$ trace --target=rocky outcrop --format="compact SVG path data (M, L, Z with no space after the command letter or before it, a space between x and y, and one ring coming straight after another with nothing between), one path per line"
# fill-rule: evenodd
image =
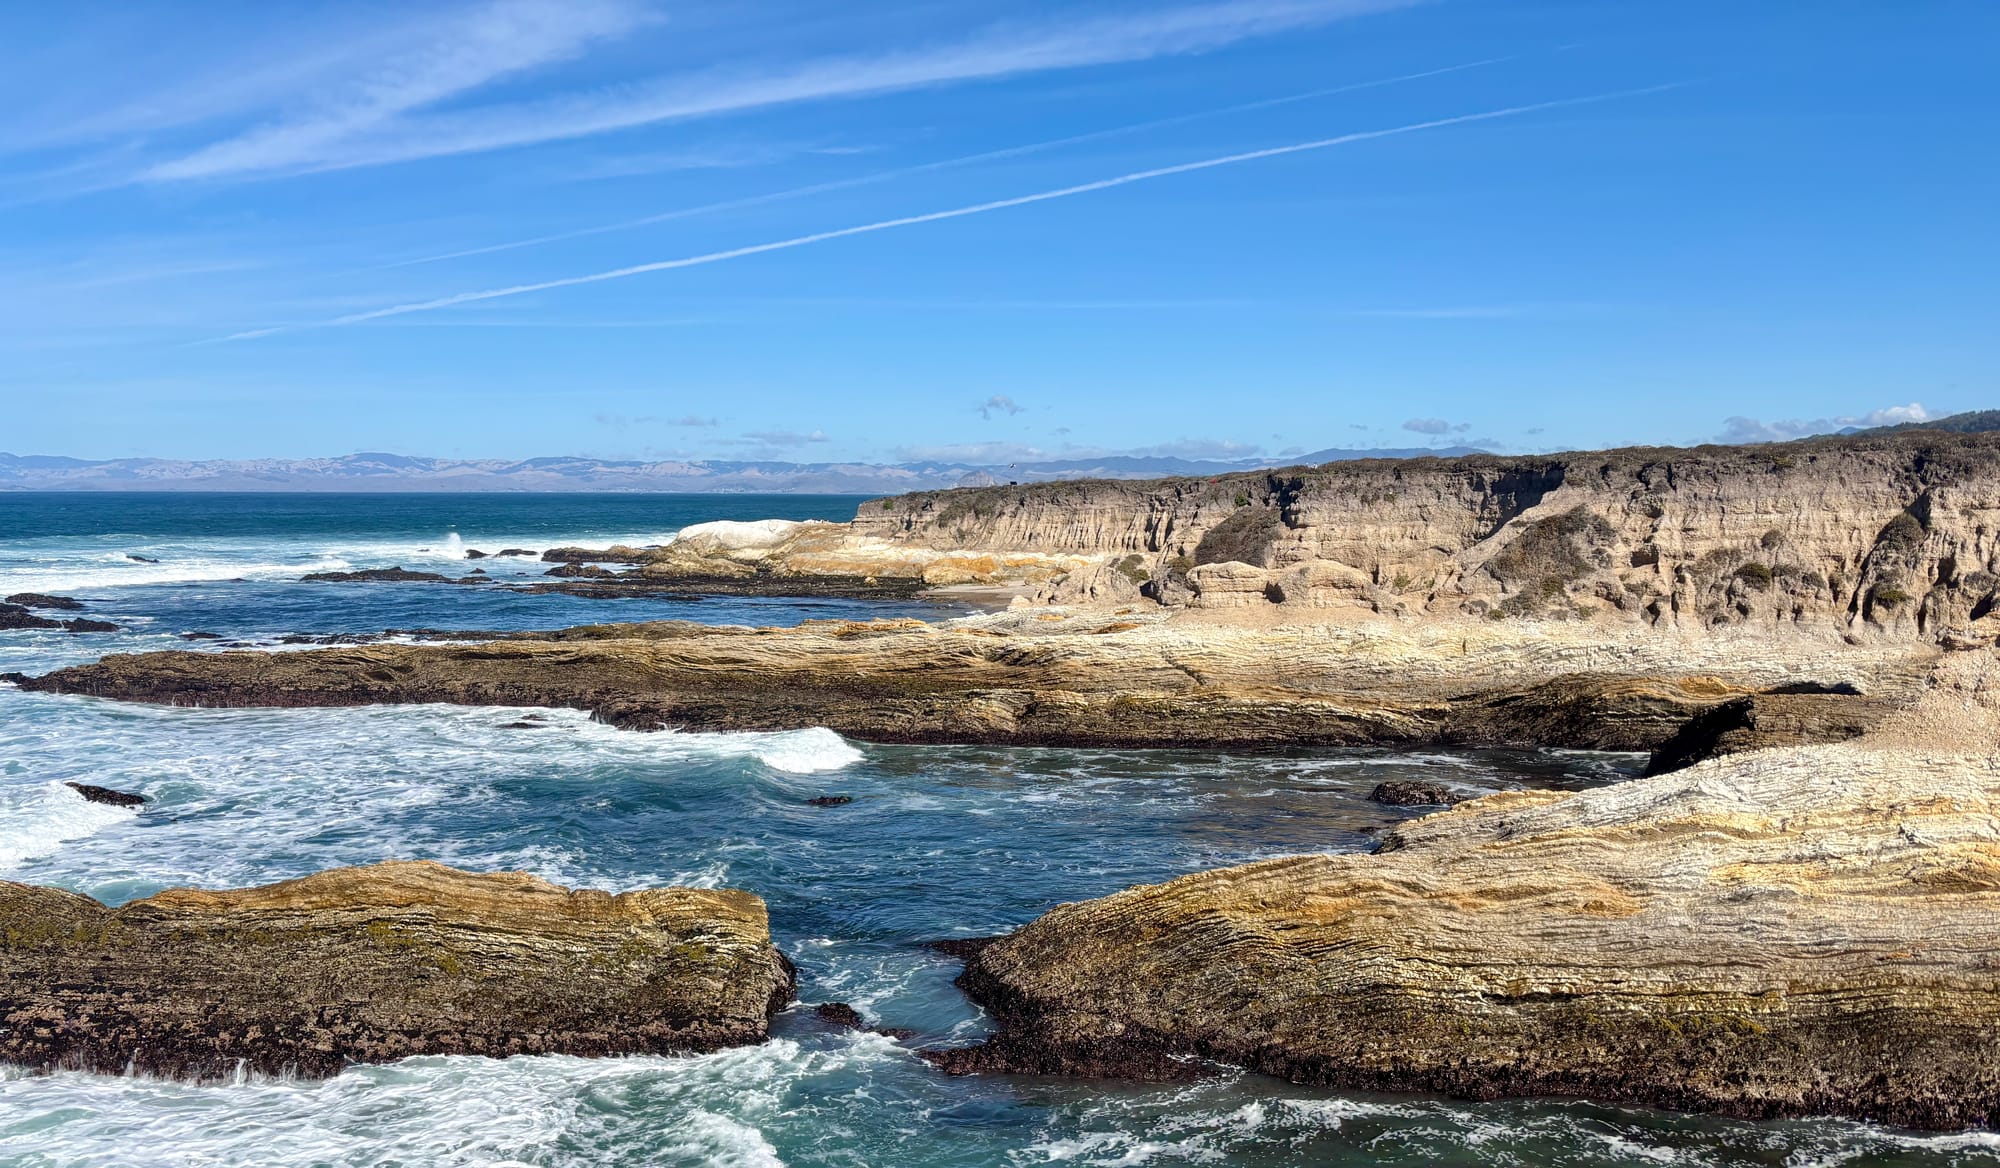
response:
M350 571L330 571L311 573L301 577L302 582L323 582L338 583L361 582L379 582L461 583L458 579L437 573L411 570L396 566L391 568L369 569Z
M38 616L25 606L12 604L0 604L0 630L17 630L58 629L64 627L63 622L49 618Z
M1861 737L1895 710L1895 701L1879 696L1870 697L1851 692L1789 692L1781 691L1730 698L1694 716L1666 741L1654 748L1645 773L1659 774L1677 770L1706 759L1772 747L1835 742Z
M1447 806L1462 801L1465 797L1441 783L1421 780L1389 780L1376 785L1369 794L1370 801L1392 806Z
M87 801L100 804L125 807L142 807L149 801L145 796L96 785L67 780L64 785L75 791Z
M0 603L0 630L64 630L72 633L115 632L120 628L114 623L86 618L76 618L60 620L39 616L27 606L9 603Z
M1918 682L1935 649L1717 636L1671 640L1641 630L1544 623L1401 624L1385 620L1270 627L1083 611L1004 613L939 625L914 621L812 622L795 629L747 629L666 622L515 635L479 644L374 645L278 654L171 652L114 656L19 683L26 689L198 706L295 706L427 702L580 708L616 725L642 729L766 730L824 726L857 738L889 742L974 742L1111 746L1369 744L1512 745L1648 750L1670 739L1692 716L1728 699L1788 686L1856 683L1869 693L1896 694Z
M841 584L851 589L878 587L905 590L966 584L1045 583L1090 566L1094 557L999 549L940 549L866 537L853 525L813 521L764 520L751 522L719 521L692 525L679 531L670 544L652 548L613 547L606 549L560 548L544 553L543 559L571 564L620 563L637 565L640 578L705 590L734 580L740 586L757 583L764 591L815 594L814 585Z
M82 602L70 597L57 596L28 592L10 595L5 598L5 603L26 608L37 608L70 611L82 610L85 606Z
M563 888L522 873L475 875L428 863L403 862L333 871L239 892L175 889L115 909L60 889L0 882L0 1060L31 1067L216 1079L248 1070L321 1078L349 1065L421 1054L689 1053L763 1041L770 1015L792 998L793 971L770 943L764 905L748 892L660 888L619 894Z
M1758 1117L1836 1112L1917 1127L1946 1128L2000 1121L2000 938L1991 925L2000 906L1999 664L1991 652L1943 661L1922 694L1849 744L1770 749L1728 756L1675 773L1577 793L1509 791L1400 825L1373 855L1301 856L1209 872L1056 909L1013 935L970 951L962 984L1003 1027L986 1045L932 1054L946 1069L1171 1076L1216 1059L1307 1083L1370 1090L1425 1090L1464 1096L1558 1095Z

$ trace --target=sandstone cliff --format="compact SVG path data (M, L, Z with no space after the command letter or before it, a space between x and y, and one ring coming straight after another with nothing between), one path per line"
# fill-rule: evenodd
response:
M2000 736L2000 661L1990 651L1945 660L1923 694L1850 744L1746 752L1665 776L1578 793L1526 792L1493 795L1403 825L1372 855L1302 856L1205 873L1060 908L975 954L961 983L993 1012L1003 1031L986 1046L933 1054L946 1068L1171 1076L1204 1058L1240 1064L1306 1083L1476 1096L1550 1094L1758 1116L1839 1112L1913 1126L1951 1127L2000 1121L2000 937L2000 764L1992 757Z
M235 891L171 890L115 909L59 889L0 882L0 1060L34 1067L216 1079L247 1069L320 1078L348 1065L420 1054L690 1053L764 1040L769 1016L792 997L792 970L771 944L763 903L748 892L661 888L620 894L562 888L524 874L473 875L434 864L404 862L330 871L265 887Z
M2000 435L1918 431L1751 447L1641 448L1545 456L1365 461L1201 479L1072 482L928 492L866 502L849 528L850 546L1092 558L1094 571L1082 571L1057 598L1149 596L1199 606L1363 607L1374 612L1514 619L1598 619L1683 630L1745 625L1770 631L1813 625L1855 635L1993 641L2000 616Z

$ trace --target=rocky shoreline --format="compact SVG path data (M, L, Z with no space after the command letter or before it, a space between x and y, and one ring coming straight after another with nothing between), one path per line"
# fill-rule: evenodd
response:
M771 944L763 901L734 890L656 889L617 894L563 888L522 873L473 874L430 863L402 862L329 871L273 885L236 891L171 890L113 909L70 891L0 881L0 1060L40 1070L67 1069L216 1081L248 1071L319 1079L356 1063L382 1062L419 1054L693 1054L765 1040L770 1017L793 998L794 970Z
M994 1015L1001 1032L983 1045L928 1053L944 1070L1178 1078L1218 1061L1308 1084L1375 1091L1428 1091L1475 1099L1547 1095L1760 1118L1836 1113L1914 1128L1946 1129L2000 1122L2000 955L1990 923L2000 904L2000 766L1989 750L2000 723L2000 659L1983 654L1944 666L1923 696L1850 744L1761 750L1592 791L1495 794L1403 825L1372 855L1302 856L1213 871L1056 909L1010 936L967 948L961 986Z
M382 644L274 654L178 651L123 655L16 681L23 689L176 705L274 707L434 702L579 708L629 729L780 730L821 726L867 741L1130 747L1200 745L1248 748L1309 745L1546 746L1648 752L1685 734L1690 720L1730 701L1786 701L1780 690L1854 690L1824 695L1862 721L1918 682L1936 651L1920 646L1864 650L1833 641L1796 656L1755 640L1662 645L1645 637L1579 639L1573 627L1474 625L1407 630L1385 624L1256 628L1096 612L1031 610L938 624L913 621L811 622L794 629L751 629L679 623L591 626L469 643ZM1749 744L1718 733L1700 754Z

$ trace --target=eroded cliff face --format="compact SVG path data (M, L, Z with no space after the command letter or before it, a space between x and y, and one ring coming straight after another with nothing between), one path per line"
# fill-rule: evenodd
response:
M1600 618L1683 630L1739 625L1776 629L1806 625L1852 634L1992 643L2000 619L2000 435L1920 432L1751 447L1643 448L1517 459L1490 457L1355 462L1204 480L1096 481L919 493L865 503L849 529L855 544L1094 558L1072 576L1087 595L1120 600L1123 593L1200 606L1362 607L1381 613L1508 619Z
M320 1078L355 1062L382 1062L416 1054L692 1053L764 1040L770 1015L792 998L793 970L770 942L765 906L754 894L730 890L654 889L617 894L563 888L523 873L473 874L421 861L328 871L265 887L233 891L172 890L113 909L69 891L0 881L0 1060L32 1067L217 1079L247 1069Z
M1170 1076L1205 1058L1237 1063L1307 1083L1466 1095L1570 1095L1754 1117L1839 1112L1929 1128L2000 1120L2000 936L2000 767L1991 754L2000 734L1999 663L1989 651L1942 660L1925 692L1854 743L1757 751L1588 792L1504 792L1405 824L1373 855L1302 856L1213 871L1060 908L974 954L962 983L1004 1026L988 1045L933 1054L948 1069Z

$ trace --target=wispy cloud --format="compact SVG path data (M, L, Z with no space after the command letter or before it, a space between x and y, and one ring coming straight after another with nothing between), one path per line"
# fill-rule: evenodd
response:
M1742 416L1725 418L1723 432L1717 436L1717 441L1730 444L1786 441L1818 434L1835 433L1845 429L1871 427L1929 420L1933 415L1919 402L1876 409L1864 415L1828 417L1807 420L1793 419L1765 421Z
M1445 419L1435 418L1412 418L1402 423L1402 430L1433 436L1438 436L1469 431L1471 425L1464 423L1453 423Z
M156 180L323 171L485 151L588 136L640 126L818 100L849 98L1084 66L1112 64L1210 51L1250 38L1407 6L1423 0L1231 0L1044 26L996 25L955 43L884 54L840 57L747 71L714 70L545 99L423 113L424 109L508 75L573 55L590 41L629 30L636 10L607 0L558 4L548 0L505 0L477 14L455 39L415 52L328 99L308 114L257 129L152 168L143 177Z
M783 430L750 431L741 436L746 443L767 447L784 448L829 442L829 436L822 431L817 429L807 433Z
M1005 395L992 395L976 408L982 419L990 419L999 414L1011 416L1020 413L1024 409L1011 398Z
M865 175L798 186L764 194L707 203L609 223L402 260L383 267L403 267L496 253L633 229L700 215L742 209L885 182L915 175L1017 157L1229 115L1251 112L1358 91L1432 78L1500 63L1509 58L1489 58L1421 71L1327 87L1126 124L1093 131L870 173Z
M391 317L513 296L622 279L644 274L709 264L892 229L954 219L1045 202L1171 176L1401 135L1658 92L1673 86L1658 86L1510 107L1233 154L1135 172L1080 184L946 210L896 218L682 258L641 264L584 275L464 293L342 316L311 324L250 330L219 338L224 341L245 340L304 328L345 326Z
M626 33L646 19L643 9L622 0L497 0L444 27L434 41L397 54L361 76L323 93L303 111L147 169L140 177L155 181L214 177L233 174L327 169L373 135L391 133L406 114L488 85L503 78L578 55L593 42Z
M1258 458L1263 449L1255 444L1213 439L1184 439L1166 443L1126 448L1066 444L1050 449L1027 443L1003 441L914 445L895 448L892 456L902 461L963 463L1002 466L1019 463L1087 461L1108 458L1172 458L1209 461L1234 461Z

